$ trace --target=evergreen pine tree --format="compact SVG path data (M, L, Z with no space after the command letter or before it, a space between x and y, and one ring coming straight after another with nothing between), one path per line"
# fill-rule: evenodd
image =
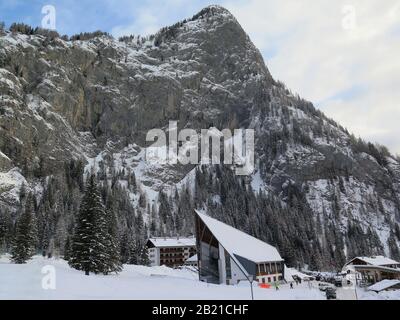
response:
M24 211L19 218L17 222L16 229L16 233L11 254L11 260L18 264L23 264L28 260L34 255L36 246L37 238L37 234L36 221L35 216L33 212L33 207L32 196L28 195Z
M65 242L64 249L64 257L63 255L64 260L69 261L71 254L71 241L69 236L68 236Z
M136 241L132 239L129 244L128 249L129 247L129 257L128 264L136 265L139 263L138 254L138 246L137 241Z
M142 192L141 191L139 198L139 205L141 208L145 208L147 204L146 195Z
M400 250L398 246L397 246L395 234L392 232L391 232L389 237L387 241L388 241L388 245L390 254L390 257L396 260L399 260L400 258Z
M120 245L120 255L122 263L127 264L125 263L129 263L130 256L129 237L128 231L125 231L122 236L121 238Z
M13 227L12 219L10 214L8 210L4 210L6 211L0 211L0 254L3 253L8 252L8 250L11 244Z
M108 258L106 262L106 267L103 272L107 274L109 272L118 272L122 270L122 264L119 245L118 241L117 220L114 209L114 203L111 195L109 201L109 207L106 212L107 215L105 220L107 224L106 244L107 248L107 252Z
M95 176L93 174L89 177L84 197L80 207L77 224L72 243L71 255L69 261L69 265L75 269L84 271L87 276L90 272L99 273L106 273L110 271L109 262L109 241L108 232L105 209L97 185Z
M171 210L170 203L169 203L167 195L163 192L161 190L159 197L160 206L159 207L159 215L161 219L162 223L166 224L169 216L170 216L171 212Z
M146 245L142 248L140 258L140 264L146 266L150 266L150 261L148 249Z

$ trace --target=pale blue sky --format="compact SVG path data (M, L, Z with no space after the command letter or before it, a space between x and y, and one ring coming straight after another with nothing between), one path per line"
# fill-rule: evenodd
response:
M41 10L44 5L53 5L56 9L56 28L59 33L71 35L79 32L99 30L106 31L116 36L127 34L138 34L145 35L156 32L160 28L191 16L207 5L214 4L223 5L234 14L242 26L262 53L273 76L286 83L288 87L305 98L312 101L328 115L339 122L357 135L372 141L388 145L393 152L400 153L400 128L398 124L400 117L400 58L400 2L396 0L339 0L335 1L325 0L189 0L99 0L95 1L83 0L0 0L0 21L4 21L8 25L13 22L24 22L34 26L40 26L42 18ZM353 14L354 21L350 29L346 27L349 12Z
M24 22L36 26L40 26L43 15L41 13L42 7L46 5L52 5L56 8L57 18L57 31L62 34L66 34L70 35L84 31L101 30L111 32L116 26L127 26L141 19L144 11L152 11L157 17L155 24L161 26L168 25L192 15L207 5L220 3L222 1L214 1L198 0L194 1L160 0L147 0L143 1L131 0L61 0L57 1L41 0L0 0L0 19L8 25L14 22ZM148 23L154 22L149 20Z

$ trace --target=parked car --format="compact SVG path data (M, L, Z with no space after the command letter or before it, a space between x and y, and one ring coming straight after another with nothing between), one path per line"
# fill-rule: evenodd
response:
M320 291L325 291L331 286L327 283L319 283L319 284L318 286Z
M343 279L340 277L336 277L334 281L334 285L337 287L342 287L343 283L342 282Z
M327 279L326 277L326 282L333 284L334 284L335 279L332 277L328 277Z
M325 291L327 300L334 299L336 299L336 289L331 287L328 287Z

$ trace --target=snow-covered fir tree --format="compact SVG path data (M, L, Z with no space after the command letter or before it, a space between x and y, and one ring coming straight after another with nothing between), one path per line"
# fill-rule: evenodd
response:
M114 201L111 195L109 199L108 206L107 210L105 212L106 216L107 230L106 238L107 242L106 244L107 248L107 253L108 257L106 262L107 266L104 272L106 273L111 272L118 272L122 270L122 262L120 252L120 248L118 240L118 232L117 219L115 213Z
M7 210L1 211L0 209L0 254L8 252L10 248L10 245L13 234L13 224L11 216L9 211Z
M36 246L37 236L37 229L35 215L33 211L33 200L32 195L29 194L26 202L25 209L21 216L19 218L16 224L16 232L12 249L11 256L11 260L17 264L21 264L25 263L34 255Z
M65 243L64 248L64 254L63 256L64 260L69 261L71 254L72 249L71 246L72 246L71 242L71 238L68 236Z
M90 272L99 273L119 272L121 266L119 261L115 261L117 254L117 248L111 234L109 232L107 215L100 193L98 189L95 175L92 174L88 180L86 190L80 208L75 233L73 239L69 261L70 266L76 269L84 271L87 276Z
M150 261L149 254L147 246L144 246L141 251L140 260L140 264L146 266L150 266Z

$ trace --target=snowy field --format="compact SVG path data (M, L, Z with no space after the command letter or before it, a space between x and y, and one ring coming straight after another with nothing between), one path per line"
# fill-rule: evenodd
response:
M0 300L9 299L84 299L134 299L145 300L149 299L170 300L247 300L251 298L251 292L248 282L236 286L216 285L208 284L198 281L197 273L189 269L178 270L165 267L152 267L125 265L123 271L118 275L94 275L86 276L81 272L70 268L64 260L47 259L37 256L26 264L22 265L11 264L8 258L3 256L0 260ZM318 282L309 283L303 282L292 289L287 285L281 285L279 290L254 287L254 299L265 300L325 300L325 294L318 290ZM362 289L357 289L357 299L368 300L400 300L400 290L380 293L367 292ZM340 300L356 300L355 289L344 288L338 288L336 297ZM43 285L49 287L48 289L43 289ZM55 272L55 278L50 276ZM55 290L51 286L55 284Z
M24 265L11 264L4 256L0 261L0 299L139 299L144 300L148 299L173 300L226 300L251 299L251 293L249 283L237 286L215 285L207 284L199 281L195 272L188 270L177 270L164 267L150 267L125 265L123 271L118 275L94 275L86 276L81 272L71 269L64 260L47 259L36 257ZM325 299L325 295L315 288L310 289L306 283L291 289L286 285L281 286L279 291L272 289L262 289L258 287L254 288L254 299L269 299L273 300L304 299L308 300L319 299ZM55 271L56 289L42 289L43 278L46 286L50 283L45 280L49 277L48 265L53 266Z

